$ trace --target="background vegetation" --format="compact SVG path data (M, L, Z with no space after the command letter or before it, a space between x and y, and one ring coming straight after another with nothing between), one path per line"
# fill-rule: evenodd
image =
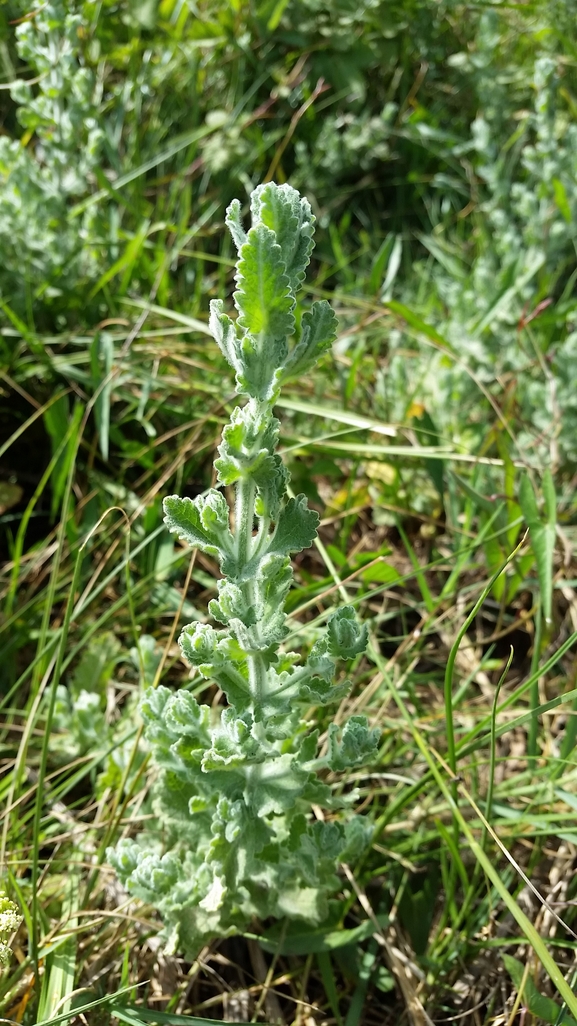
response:
M20 1023L179 1023L191 1017L347 1026L405 1020L511 1023L521 1014L554 1024L575 1022L577 777L576 582L577 356L577 51L574 0L462 3L455 0L67 0L9 0L0 6L0 243L0 603L1 767L3 884L23 913L11 967L0 976L0 1015ZM290 386L279 407L293 482L322 514L321 544L299 562L290 606L297 643L310 644L316 619L341 597L353 598L371 627L373 643L336 718L363 711L384 731L378 763L354 775L361 809L375 822L374 846L361 863L344 868L341 894L322 930L255 923L259 938L232 939L203 952L192 966L158 948L154 913L127 900L104 861L105 846L147 820L150 773L134 706L142 682L184 685L189 677L174 640L181 624L204 616L216 574L210 559L184 551L162 527L160 503L167 491L194 496L211 484L213 452L233 401L233 381L206 332L208 300L230 294L232 258L222 221L226 204L271 177L305 192L319 221L309 294L331 298L340 319L340 338L315 377Z

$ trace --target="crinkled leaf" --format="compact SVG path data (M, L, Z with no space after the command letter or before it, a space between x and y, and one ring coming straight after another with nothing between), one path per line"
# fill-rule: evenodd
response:
M173 693L167 688L161 685L156 688L147 688L140 700L139 707L140 714L146 726L150 728L150 734L151 740L156 740L156 732L163 738L167 738L166 744L170 744L175 738L169 734L164 721L164 710Z
M315 822L299 838L299 844L294 849L295 860L300 869L304 879L308 884L314 887L327 882L327 878L333 873L335 864L344 846L344 831L341 825L333 822Z
M278 474L277 465L281 458L269 454L266 449L261 449L258 453L245 459L228 456L220 456L215 462L219 483L228 486L241 479L247 480L252 479L266 494L272 488L274 494L278 489L271 485L270 479L275 480L277 476L284 480L283 475Z
M279 513L280 504L285 495L287 486L290 479L290 473L284 465L280 456L274 454L258 465L251 475L257 487L258 491L255 509L257 515L265 517L270 520L276 520Z
M351 686L351 682L347 680L333 685L319 677L311 677L310 679L302 683L299 688L299 700L316 705L324 705L339 700L344 697L349 693Z
M207 772L228 767L234 768L248 763L254 765L262 763L265 759L267 754L260 742L251 734L252 719L248 713L245 718L237 716L234 709L228 708L223 711L219 728L213 732L212 746L204 755L202 764L203 770Z
M278 441L279 423L276 418L265 417L257 404L251 400L242 408L237 407L233 412L230 423L224 428L222 441L218 448L220 456L215 462L221 484L228 485L241 478L252 477L261 484L268 475L275 473L277 457L273 453Z
M167 703L164 709L164 720L168 728L175 736L179 737L183 735L200 738L205 741L209 740L210 710L208 706L201 706L190 692L182 690L175 693Z
M237 641L226 631L216 631L208 625L196 623L185 626L179 638L179 644L184 655L191 665L196 666L205 678L214 679L225 693L229 701L239 711L247 707L250 700L247 681L246 657L239 647Z
M315 511L308 509L306 497L303 493L294 498L290 498L280 513L275 532L269 546L269 552L279 553L283 555L300 551L309 547L317 536L317 529L321 519Z
M180 877L181 867L177 856L170 852L160 856L143 851L136 842L124 839L118 843L116 849L108 848L107 858L125 885L130 884L131 892L146 901L153 902L157 901L158 897L170 891Z
M332 770L341 771L348 768L373 762L377 754L380 732L377 728L371 729L365 716L352 716L343 727L339 740L339 727L335 724L329 724L329 748L328 763Z
M266 662L270 662L270 655L274 657L276 645L286 637L288 630L284 624L285 618L284 611L281 609L272 614L269 619L258 619L255 626L248 627L239 619L230 619L229 628L236 638L241 649L245 651L258 652L262 653Z
M293 292L297 291L305 276L305 271L310 261L310 256L313 248L314 218L309 202L287 183L279 186L274 183L267 183L256 188L251 196L251 207L253 223L261 222L274 232L281 251Z
M294 299L292 295L280 246L276 242L275 234L262 223L250 229L246 242L241 249L235 277L238 287L233 296L239 315L238 324L253 336L268 339L276 339L292 335L295 329L294 310ZM260 352L261 359L266 361L269 356L265 346Z
M255 340L252 335L248 334L243 337L242 344L242 371L237 373L236 384L239 393L245 394L264 402L271 402L278 393L281 374L288 350L286 337L267 338L263 347L260 340Z
M73 698L77 697L81 691L94 692L104 700L107 686L121 653L121 646L117 638L110 632L99 634L92 639L83 653L74 673L70 685L71 694Z
M265 629L270 629L271 625L279 626L283 624L285 619L284 606L285 600L292 583L293 577L292 568L288 557L275 553L270 553L260 562L256 577L259 593L261 597L261 605L259 609L259 619Z
M154 792L153 809L161 820L169 825L171 829L178 831L178 836L183 842L196 845L198 841L199 825L198 819L193 823L191 809L194 805L196 811L206 811L209 803L198 795L198 781L201 775L199 751L195 750L195 760L189 760L187 767L187 778L181 771L165 770L158 779ZM191 771L194 763L194 772Z
M233 199L226 211L225 222L229 230L238 253L247 240L247 236L242 224L241 211L241 205L238 199Z
M242 364L239 354L239 344L235 323L223 311L223 301L216 299L210 301L209 329L225 358L232 368L238 373L242 370Z
M233 540L229 524L229 509L225 499L221 492L211 489L205 497L199 496L193 500L187 497L169 496L164 499L165 523L169 530L193 547L197 547L214 556L219 556L232 551Z
M158 763L176 772L183 770L193 749L203 750L210 742L209 722L211 713L208 707L199 705L190 693L182 691L175 693L164 687L155 688L147 688L140 702L140 712L145 725L145 735L150 744L154 744ZM193 756L193 762L199 763L199 757Z
M327 649L329 654L335 658L348 659L364 651L366 647L368 636L368 629L366 624L360 625L356 617L355 611L352 606L343 606L332 614L327 624Z
M345 838L346 842L345 847L341 855L342 861L356 861L371 843L374 833L374 828L369 818L356 814L345 822Z
M210 600L209 605L209 612L212 617L225 625L229 623L232 618L239 619L247 627L253 626L258 621L254 605L247 606L245 596L241 588L232 581L222 580L218 582L219 600Z
M215 462L219 483L228 486L241 479L252 479L258 488L256 514L273 520L277 518L280 502L285 493L289 475L281 459L274 451L278 442L279 424L277 418L265 418L257 405L251 399L242 409L238 408L233 412L230 424L225 427L221 444L218 448L220 456Z
M318 745L319 731L316 729L306 734L301 740L299 749L297 753L297 757L298 761L304 764L313 760L316 756Z
M349 796L343 798L335 795L330 787L312 773L302 791L301 799L305 802L318 805L323 808L336 810L345 807L347 800L349 800Z
M300 339L286 362L282 380L305 373L313 367L323 353L329 349L336 337L338 322L330 304L325 300L321 300L312 304L311 309L303 314Z
M244 793L245 801L253 814L262 817L275 813L280 814L291 809L302 795L310 774L297 763L293 755L285 754L275 759L270 759L258 767L258 771L247 777Z
M326 682L332 682L335 672L335 666L334 662L327 654L327 640L324 636L314 644L307 660L306 667L310 672L312 676L320 678Z

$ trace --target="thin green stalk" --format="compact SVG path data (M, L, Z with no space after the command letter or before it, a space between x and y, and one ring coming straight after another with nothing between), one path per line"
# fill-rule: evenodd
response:
M489 773L485 807L485 816L487 821L490 822L493 799L496 764L496 750L497 730L496 725L498 698L502 687L505 681L513 659L514 651L511 647L509 656L500 677L496 687L492 705L491 718L490 754ZM481 844L485 849L487 838L487 830L484 826Z
M236 520L235 529L237 558L240 566L244 566L249 562L252 552L252 539L255 516L255 504L256 490L252 481L242 481L237 485L236 510Z
M22 515L21 521L17 531L12 559L12 569L5 604L5 616L7 617L11 615L18 586L18 580L25 537L29 521L34 509L46 486L62 454L65 450L76 425L72 419L68 428L51 458L34 491Z
M382 831L388 823L393 822L405 807L412 804L426 789L431 780L431 771L426 771L416 783L406 789L396 800L391 802L385 811L375 822L374 839L378 839ZM457 755L460 760L476 752L485 746L491 744L491 729L492 713L481 720L461 741L457 746ZM538 671L539 676L545 676L559 661L577 642L577 630L569 637ZM531 687L535 677L530 677L524 682L495 710L497 715L514 705ZM494 729L496 738L525 724L534 713L530 710ZM563 695L558 696L539 708L539 714L551 711L572 698L577 705L577 688ZM487 726L490 733L477 737Z
M32 918L33 933L31 939L31 953L37 979L39 979L39 897L38 892L40 836L42 812L44 800L44 780L46 775L53 717L55 708L57 689L60 682L62 666L74 604L74 599L79 580L82 557L82 547L77 554L72 582L66 606L58 650L49 693L49 701L45 719L36 792L33 825L33 842L31 864Z
M47 410L62 398L70 393L71 389L66 389L60 392L57 392L44 404L36 409L24 423L20 425L0 447L0 457L4 455L11 445L15 443L19 437L25 433L30 426L39 418L44 415ZM8 380L5 374L0 371L0 378Z
M457 752L455 742L453 698L453 678L455 664L460 644L468 629L473 622L479 610L490 593L494 584L514 558L524 542L521 542L497 571L486 586L461 627L450 651L445 674L444 695L447 736L447 754L448 762L454 778L452 787L454 808L458 806L458 796L456 779L457 775ZM447 900L448 906L453 901L457 880L457 868L456 863L453 859L451 866L449 889ZM454 840L458 848L458 827L457 820L454 816Z
M493 575L481 594L459 630L450 651L446 668L444 684L444 697L447 732L447 759L452 772L456 777L457 771L457 752L455 742L455 736L453 714L453 687L454 669L459 648L462 640L497 580L510 564L524 543L524 538Z
M436 603L432 595L416 554L402 525L399 518L395 516L395 522L396 526L412 565L418 582L424 604L426 609L430 615L436 607Z
M534 679L530 691L530 704L533 714L529 726L527 742L527 753L530 767L535 770L537 765L538 745L538 715L536 711L539 705L539 685L540 675L538 671L542 648L543 636L543 612L541 599L537 604L532 656L531 661L531 675Z
M545 943L502 881L500 872L475 838L469 825L454 800L454 784L463 792L482 824L486 821L480 811L461 785L451 777L450 784L446 782L441 773L441 769L432 752L430 746L416 728L410 713L396 689L391 688L391 693L422 755L429 767L429 771L452 810L460 831L466 839L475 857L525 936L573 1015L577 1015L577 997L570 988L556 963L549 953ZM371 646L370 653L379 669L384 670L384 661L375 646Z
M485 806L485 816L489 823L493 798L496 758L496 726L497 704L500 691L510 667L513 656L512 648L507 662L496 687L492 706L489 777ZM469 885L465 888L464 897L453 925L453 931L458 930L467 917L476 899L476 887L481 871L481 865L477 860ZM452 938L446 934L437 948L437 956L451 944ZM482 835L481 846L485 851L488 832L486 825L484 825ZM443 935L440 927L437 931L438 936Z
M73 613L73 619L77 620L94 601L98 594L106 590L112 580L123 571L126 573L127 564L149 545L162 531L164 527L159 527L136 546L128 556L123 558L115 569L102 581L100 585L83 600L78 600ZM97 619L93 621L77 645L73 647L67 655L62 670L66 669L89 640L106 621L125 606L125 596L121 595ZM43 659L57 646L60 637L61 627L55 629L50 638L47 639L45 649L36 655L0 703L0 709L4 708L12 696L23 687L39 661ZM131 586L132 597L146 590L157 575L156 569ZM170 565L178 563L182 558L181 553L175 553ZM65 579L60 582L62 590L68 590L70 582Z

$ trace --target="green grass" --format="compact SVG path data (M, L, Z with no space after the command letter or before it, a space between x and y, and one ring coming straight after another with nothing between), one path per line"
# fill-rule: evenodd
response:
M432 5L412 0L377 6L206 3L197 10L166 0L158 5L70 4L81 18L74 51L95 78L88 111L104 135L80 189L51 193L63 166L84 167L88 143L83 133L68 141L19 99L30 124L21 127L8 89L0 93L5 133L44 168L45 184L25 193L25 221L3 206L5 258L0 275L0 519L3 566L0 575L0 764L2 883L23 912L11 965L0 977L0 1016L20 1023L242 1021L363 1024L458 1017L464 1023L514 1022L520 1013L551 1024L577 1020L575 899L577 684L575 680L575 319L575 54L569 4ZM295 491L304 491L323 517L319 546L298 560L289 645L310 645L316 627L345 594L371 626L372 647L354 668L354 688L333 717L363 712L384 731L378 762L338 785L358 790L358 807L374 821L373 845L358 864L346 867L331 919L320 929L254 923L254 936L217 943L192 965L158 947L156 914L123 895L104 859L107 845L148 822L151 773L135 709L139 687L153 681L219 698L187 673L174 640L181 625L203 614L216 588L213 562L179 548L162 527L160 501L167 492L196 495L210 485L215 447L234 401L232 379L206 339L207 299L232 292L230 249L220 230L225 203L265 178L270 167L311 197L319 221L310 295L330 298L340 316L340 338L313 378L294 383L282 397L283 444ZM2 83L43 74L37 56L16 53L14 22L29 10L13 1L0 12ZM3 156L4 197L31 174ZM77 111L65 80L54 109ZM330 87L304 110L322 76Z

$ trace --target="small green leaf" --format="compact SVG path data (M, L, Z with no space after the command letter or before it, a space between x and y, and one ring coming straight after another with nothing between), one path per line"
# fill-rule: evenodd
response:
M522 1001L532 1015L553 1026L577 1026L575 1020L554 1000L541 994L537 989L530 974L525 975L525 966L517 959L504 953L503 960L515 986L519 990L523 985Z
M279 422L274 416L264 419L255 404L250 402L243 408L234 409L229 425L224 428L222 441L218 448L220 456L215 462L219 483L227 487L237 481L252 479L259 490L255 510L257 516L263 516L274 521L278 515L280 503L285 493L289 475L279 455L274 451L278 442Z
M340 728L335 724L329 724L329 748L328 763L333 771L341 771L354 766L371 764L375 759L377 755L380 732L377 728L371 729L365 716L353 716L345 723L339 740Z
M211 489L204 497L200 496L193 500L187 497L169 496L164 499L163 506L165 514L164 521L169 531L176 534L190 545L199 548L213 556L221 556L232 551L233 540L229 525L229 510L225 499L221 492Z
M299 685L299 699L309 704L316 705L326 705L336 701L339 701L349 693L351 688L351 683L347 680L340 682L336 684L332 684L320 675L314 675ZM331 678L334 673L334 666L331 662Z
M206 624L193 623L184 627L179 638L179 644L185 657L191 665L197 667L205 678L215 680L238 711L242 711L249 706L250 697L246 675L246 661L237 641L226 631L218 631Z
M359 625L353 606L343 606L330 616L327 625L327 651L333 658L348 659L364 651L366 647L368 638L368 629L367 624Z
M291 377L303 374L313 366L324 352L330 348L336 336L338 321L329 303L325 299L314 303L309 311L304 312L302 319L301 337L287 361L283 375L283 381Z
M223 311L223 304L221 300L210 300L209 329L225 358L233 369L238 373L243 368L238 353L238 343L236 327L233 321Z
M256 613L254 605L247 605L245 593L235 582L224 579L218 582L218 600L210 600L209 605L209 614L219 622L227 625L231 620L238 619L247 627L253 626L257 621Z
M288 557L277 553L270 553L260 562L256 576L263 605L259 609L259 619L265 629L268 624L276 621L280 612L284 623L284 602L292 584L293 576L292 568Z
M233 199L226 212L225 221L235 244L238 253L240 253L241 248L247 241L247 235L242 225L241 210L241 206L238 199Z
M362 571L360 575L360 579L367 583L380 584L394 584L401 579L401 576L395 567L381 559L380 561Z
M308 509L306 496L301 494L294 498L290 498L280 513L274 535L269 545L268 552L284 555L302 550L309 547L317 536L317 529L321 519L316 512Z

